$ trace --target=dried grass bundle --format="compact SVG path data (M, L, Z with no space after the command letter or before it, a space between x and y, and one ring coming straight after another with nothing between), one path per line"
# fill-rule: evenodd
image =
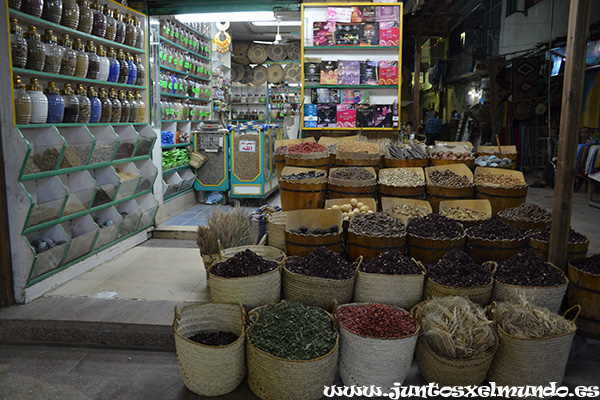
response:
M497 303L495 311L498 324L506 333L520 339L549 338L569 334L576 330L576 326L574 322L568 320L557 314L553 313L548 309L534 305L521 296L517 303L501 302Z
M218 206L213 209L212 215L208 218L208 226L198 226L197 244L202 254L214 254L219 253L219 240L223 249L238 246L250 245L254 243L254 237L251 232L249 215L244 209L237 207L227 213L222 207Z
M487 319L484 309L480 306L463 297L450 297L436 298L420 304L413 309L414 317L421 325L423 329L423 334L431 348L439 355L452 359L464 359L478 357L488 353L495 347L498 339L491 321Z

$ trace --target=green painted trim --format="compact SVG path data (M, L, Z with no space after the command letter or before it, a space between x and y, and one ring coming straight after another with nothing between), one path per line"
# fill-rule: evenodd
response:
M399 85L320 85L310 86L306 85L304 89L321 88L330 88L334 89L338 88L359 89L397 89Z
M200 123L205 121L200 120L196 121L184 120L161 120L161 123Z
M178 192L170 196L165 198L164 201L165 203L174 199L178 197L182 196L191 192L194 190L192 185L191 187L184 190L185 191Z
M211 62L211 58L207 57L188 49L165 38L161 36L160 39L161 43L163 42L175 47L178 49L187 53L193 54L201 59Z
M374 50L391 49L398 50L399 46L356 46L333 45L335 46L305 46L304 49L307 50L329 50L336 49L334 50L347 49L361 49Z
M20 182L28 181L71 173L88 170L121 164L129 162L134 162L138 161L149 160L151 156L147 155L148 156L141 156L125 159L114 160L109 162L100 163L68 168L27 175L21 177Z
M173 68L165 66L161 64L159 68L165 70L182 75L188 76L202 81L211 82L211 79L202 77L181 71L179 71Z
M182 166L163 171L163 176L165 175L169 175L178 172L183 171L187 169L191 168L190 165L185 165L183 166Z
M202 99L193 97L178 95L174 94L170 94L162 92L161 91L160 96L163 96L172 97L185 99L195 101L206 103L211 103L211 100Z
M50 73L32 70L19 68L13 68L13 73L23 76L25 75L51 79L55 81L74 82L72 81L79 82L89 84L97 86L108 86L124 88L136 90L147 90L147 86L125 84L121 83L112 82L95 80L96 79L79 78L77 77Z
M191 143L189 142L187 143L182 143L170 145L163 145L162 148L163 150L175 148L182 147L186 147L191 146Z

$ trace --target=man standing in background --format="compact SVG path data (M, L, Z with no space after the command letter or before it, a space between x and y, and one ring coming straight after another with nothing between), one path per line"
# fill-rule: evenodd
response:
M426 142L427 145L434 145L436 140L439 140L442 128L442 121L438 117L438 112L434 111L432 117L427 120L425 127L425 133L427 141Z

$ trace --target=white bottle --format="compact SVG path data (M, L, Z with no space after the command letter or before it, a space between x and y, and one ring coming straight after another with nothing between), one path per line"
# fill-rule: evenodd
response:
M39 84L37 78L31 78L30 83L27 87L27 93L31 99L31 113L30 124L42 124L46 123L48 112L48 100L42 91L42 87Z
M99 69L97 77L97 80L102 81L107 81L109 76L110 68L110 61L107 56L107 54L102 45L99 45L97 49L97 54L99 57Z

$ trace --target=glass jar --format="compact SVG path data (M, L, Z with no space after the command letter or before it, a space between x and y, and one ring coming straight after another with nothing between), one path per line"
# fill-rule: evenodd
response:
M61 51L62 53L60 69L59 73L62 75L73 76L75 72L76 67L77 55L76 51L72 49L72 43L68 34L63 34L61 38L57 43L62 47Z
M89 65L89 59L88 55L85 51L85 48L80 38L76 38L72 48L76 53L76 65L75 69L74 76L80 78L85 78L87 74Z
M109 61L109 75L107 80L110 82L117 82L118 78L119 78L120 66L119 62L116 57L116 54L113 47L109 47L108 50L107 56Z
M78 84L76 94L79 104L79 114L78 118L77 123L89 123L91 116L91 102L87 95L86 90L82 84Z
M126 53L127 61L129 69L127 81L126 83L130 85L131 85L135 84L137 77L137 67L134 61L133 57L130 53Z
M110 62L108 58L107 59L107 54L102 45L99 45L97 49L97 53L99 60L99 70L98 74L97 79L101 81L107 81L109 76L110 68Z
M77 29L79 24L80 13L79 6L75 0L63 0L62 16L61 21L61 25L65 26L72 29Z
M39 71L43 71L46 57L44 44L41 41L40 35L37 31L36 27L30 25L28 31L23 35L27 42L27 62L25 68L34 70Z
M107 20L102 10L102 6L99 1L100 0L95 0L91 7L93 15L93 23L92 34L99 37L104 38L106 35L107 24Z
M118 82L119 83L126 83L128 78L129 72L129 66L125 55L122 50L123 49L119 49L117 55L117 60L119 61L120 67Z
M89 64L87 73L86 78L89 79L97 79L99 71L100 65L99 57L96 53L96 47L93 42L93 41L89 40L86 45L86 51L88 55Z
M89 123L97 123L100 121L102 113L102 103L98 96L98 95L93 86L89 86L87 92L88 99L90 100L91 107L90 118Z
M85 33L89 34L92 32L93 24L93 13L91 9L87 0L81 0L79 3L79 19L78 30Z
M100 88L99 91L98 96L100 100L101 104L101 110L100 123L107 123L111 122L112 112L112 103L107 94L104 88Z
M42 18L48 21L58 24L61 22L63 8L63 4L62 0L44 0Z
M137 55L135 57L135 62L137 69L137 75L135 83L135 85L143 86L145 82L146 72L145 67L142 62L141 58Z
M27 93L30 97L31 101L31 113L30 124L41 124L46 123L48 112L48 100L42 91L42 87L39 84L37 78L30 78L30 84L26 86Z
M124 19L126 32L125 30L125 39L124 44L128 46L135 46L136 43L137 33L136 29L134 25L130 14L126 14L125 18Z
M135 95L138 102L138 114L136 123L137 122L145 122L146 116L146 104L145 104L139 91L136 91Z
M62 97L64 104L64 110L63 123L77 123L79 118L79 112L80 110L79 101L75 93L70 84L66 83L62 92Z
M45 33L42 38L42 41L46 44L44 45L46 54L45 59L44 68L44 72L55 74L59 73L61 67L62 57L63 48L58 45L56 37L51 29L47 29Z
M113 18L115 19L116 27L116 32L114 41L118 43L122 44L124 43L126 31L125 24L122 20L122 18L119 10L114 8L113 13Z
M171 94L176 94L176 93L178 89L178 80L176 76L175 75L171 75L171 79L170 86L168 86L170 95Z
M21 6L21 0L9 0L8 5L9 3L9 7L15 10L20 10Z
M141 28L141 24L138 18L134 16L133 21L133 23L135 27L136 31L136 40L135 47L140 49L144 49L145 47L145 37L143 29Z
M14 110L15 112L16 124L29 124L30 122L32 111L32 100L28 93L27 93L25 84L22 83L20 76L15 76L14 89Z
M138 104L137 100L131 91L130 90L127 94L127 98L130 104L130 113L128 122L133 123L137 122L138 114Z
M106 28L105 39L113 41L115 40L117 25L116 27L116 21L112 15L112 11L107 3L102 7L102 11L106 19Z
M63 99L60 94L60 91L56 87L54 82L49 82L44 92L48 100L48 115L45 123L61 123L63 120L65 104Z
M11 33L10 37L11 43L12 65L15 68L24 68L27 62L28 51L27 42L23 36L22 29L18 24L18 19L12 19L11 26Z
M21 11L28 14L33 16L39 18L42 16L43 9L43 5L44 1L42 0L23 0L21 6L20 11Z
M129 120L131 106L128 99L123 90L119 90L118 93L118 98L121 103L121 115L120 122L128 122Z
M163 19L162 18L159 22L160 24L160 28L159 35L164 38L168 37L167 36L167 30L168 28L165 20Z
M116 92L114 88L111 88L109 93L109 97L112 104L112 108L111 121L113 123L117 123L121 122L122 103L121 102L118 98L117 92Z

